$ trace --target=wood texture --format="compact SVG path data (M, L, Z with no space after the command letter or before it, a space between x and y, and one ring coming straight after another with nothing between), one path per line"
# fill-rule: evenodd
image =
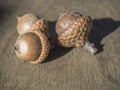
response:
M0 90L120 90L120 33L120 10L119 6L120 0L20 0L0 0ZM53 40L57 36L52 34L55 33L54 29L55 23L60 13L68 11L75 11L79 11L86 15L90 15L93 19L93 26L92 30L90 34L90 40L95 43L98 48L99 52L96 56L92 55L88 52L81 48L70 48L68 49L57 46L55 49L50 52L49 56L45 62L41 64L35 65L29 63L25 63L19 60L16 56L14 50L14 45L16 40L18 36L16 28L17 24L17 16L23 15L27 13L31 13L43 18L49 20L50 28L50 33Z

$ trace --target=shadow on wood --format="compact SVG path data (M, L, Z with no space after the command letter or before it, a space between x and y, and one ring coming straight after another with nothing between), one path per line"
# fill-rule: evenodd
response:
M91 42L95 43L96 46L98 50L98 53L103 51L103 46L105 46L101 44L101 42L103 39L104 38L111 33L117 29L120 25L120 21L116 21L110 18L104 18L100 19L94 19L93 22L93 27L89 35L89 38Z
M73 48L67 48L61 47L56 44L54 49L50 51L50 52L47 58L43 63L52 61L57 59L58 58L59 58L70 52Z
M8 6L0 5L0 25L3 24L8 20L10 14L11 16L14 10L14 7L12 6Z
M94 19L93 22L93 27L89 35L89 38L91 42L95 43L96 46L98 50L98 54L99 53L103 51L103 46L105 46L101 44L101 42L103 39L105 37L117 29L120 25L120 21L116 21L110 18L104 18L100 19ZM61 47L58 45L57 45L56 41L57 43L57 36L58 38L56 31L55 32L55 27L56 21L52 21L54 22L49 22L49 31L52 42L53 45L54 43L55 47L54 49L50 51L50 53L48 57L45 61L46 62L48 62L56 59L62 56L63 56L73 49L74 48L65 48Z
M57 39L58 36L55 30L55 27L56 21L51 22L53 21L49 22L51 21L47 22L49 23L49 28L50 40L52 44L55 48L51 50L50 51L50 52L47 59L42 63L48 62L53 60L57 60L55 59L62 57L63 56L73 49L74 48L68 48L60 47L57 43L58 40Z

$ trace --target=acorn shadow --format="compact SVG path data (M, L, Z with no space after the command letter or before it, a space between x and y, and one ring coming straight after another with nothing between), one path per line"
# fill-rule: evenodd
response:
M89 40L94 43L98 50L98 54L99 53L103 51L103 46L105 46L101 44L101 42L103 39L104 38L110 34L111 33L115 31L120 25L120 21L116 21L110 18L104 18L100 19L94 19L93 22L93 27L89 35Z
M58 39L57 41L58 36L55 30L55 27L56 21L51 21L47 22L49 23L49 28L50 40L52 44L52 48L53 47L55 48L51 49L49 54L47 58L43 63L49 62L53 60L57 60L56 59L61 57L70 52L73 48L68 48L60 47L57 43Z
M54 60L58 60L56 59L59 58L70 52L73 48L67 48L61 47L56 44L54 49L52 50L50 50L50 52L47 58L43 63L49 62Z
M105 46L101 44L101 42L103 39L104 38L117 29L120 25L120 21L116 21L110 18L104 18L100 19L94 19L93 22L93 26L91 31L89 35L89 40L94 43L97 49L98 49L98 53L102 52L103 50L103 46ZM49 32L51 39L52 43L55 47L54 49L50 50L50 52L47 58L43 63L53 61L51 60L56 60L56 59L61 57L70 52L73 48L68 48L60 47L57 43L58 40L57 39L58 35L57 37L57 34L55 30L55 27L56 21L52 22L49 22Z

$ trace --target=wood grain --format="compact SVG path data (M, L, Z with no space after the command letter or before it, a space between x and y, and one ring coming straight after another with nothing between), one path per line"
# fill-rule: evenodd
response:
M119 5L120 1L118 0L61 0L24 0L20 1L16 0L0 0L0 90L120 90L120 33L120 10ZM68 11L75 11L79 11L86 15L90 15L93 19L93 28L90 34L90 40L95 43L99 51L98 55L92 55L88 52L81 48L62 48L58 46L50 52L49 56L43 64L34 65L29 63L25 63L19 60L16 56L14 50L14 45L16 40L18 36L16 28L17 24L17 20L16 17L27 13L31 13L48 20L50 25L50 33L54 41L56 36L52 34L56 32L54 30L54 26L56 21L59 16L59 14Z

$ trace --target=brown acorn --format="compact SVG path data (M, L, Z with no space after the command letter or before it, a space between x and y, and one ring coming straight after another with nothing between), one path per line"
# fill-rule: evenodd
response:
M38 20L38 18L32 14L26 14L24 15L16 18L18 19L17 30L20 35L26 32L28 32L33 24L34 23Z
M88 50L91 54L95 54L97 51L97 50L94 45L94 44L89 42L88 40L88 36L90 31L92 27L92 21L90 17L89 16L85 16L81 14L78 12L71 12L73 13L67 12L69 13L65 13L60 16L56 24L56 31L58 35L58 41L59 45L63 46L64 47L70 47L79 46L84 48Z
M31 14L27 14L23 16L18 20L17 30L20 35L16 41L15 46L15 51L17 55L19 58L20 59L24 61L29 61L34 64L36 64L40 63L44 61L48 55L50 48L50 44L48 39L49 39L48 29L48 25L47 21L43 19L39 19L33 15ZM28 25L28 28L24 28L27 27L24 25Z

